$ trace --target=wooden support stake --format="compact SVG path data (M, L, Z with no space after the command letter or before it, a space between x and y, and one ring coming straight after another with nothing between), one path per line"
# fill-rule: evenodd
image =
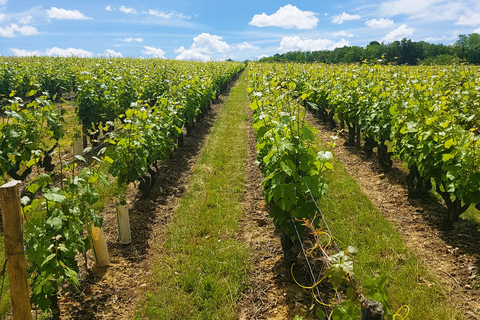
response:
M24 320L32 320L29 289L27 281L27 276L23 235L23 227L21 215L20 193L19 189L20 181L13 180L0 187L0 203L2 215L5 250L5 257L7 260L7 266L10 284L10 290L12 302L12 313L13 319Z

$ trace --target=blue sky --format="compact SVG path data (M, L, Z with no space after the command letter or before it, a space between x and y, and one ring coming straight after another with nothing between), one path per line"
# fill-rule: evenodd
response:
M9 56L41 55L64 56L160 57L172 59L217 60L231 59L238 60L254 59L294 50L322 50L351 45L365 46L373 40L387 43L404 38L420 41L449 44L457 40L459 34L480 33L480 0L364 0L308 1L248 0L214 1L192 0L162 1L143 0L114 2L109 0L62 1L58 0L37 1L33 0L0 0L0 55Z

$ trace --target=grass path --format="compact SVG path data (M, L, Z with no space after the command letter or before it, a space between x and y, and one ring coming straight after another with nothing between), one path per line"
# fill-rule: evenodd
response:
M240 220L244 214L242 202L245 180L245 165L247 154L247 121L245 106L248 102L246 95L246 72L243 72L232 91L219 116L191 177L190 183L171 221L167 226L165 242L159 244L162 253L155 267L154 276L158 290L147 295L147 301L140 317L147 316L152 319L234 319L236 315L236 302L246 284L249 265L249 251L247 246L239 240Z

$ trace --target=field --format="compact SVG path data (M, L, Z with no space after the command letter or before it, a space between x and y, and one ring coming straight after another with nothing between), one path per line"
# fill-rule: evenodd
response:
M478 110L478 68L463 66L450 69L379 66L340 66L250 63L244 71L241 63L189 63L164 60L48 58L5 60L1 68L2 142L2 172L4 181L22 178L27 267L35 316L63 319L294 319L359 319L361 303L366 297L382 303L386 319L478 319L480 294L478 278L480 239L478 207L480 199L480 114ZM91 250L91 225L103 228L110 257L108 267L97 266ZM120 244L116 206L120 203L129 206L132 243ZM74 136L83 137L84 154L74 157L71 143ZM11 318L6 287L2 292L3 318Z

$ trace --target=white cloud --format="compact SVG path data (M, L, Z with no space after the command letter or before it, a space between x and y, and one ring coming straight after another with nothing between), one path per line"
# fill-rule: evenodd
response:
M51 48L46 50L46 55L49 56L71 57L73 56L82 57L93 57L94 55L93 53L82 49L76 48L71 48L63 49L56 47Z
M332 50L341 47L348 46L349 42L343 38L337 42L327 39L313 39L301 38L297 36L291 37L283 37L281 41L280 46L278 49L284 52L291 51L309 51Z
M227 52L231 50L231 47L226 42L222 40L222 37L215 35L211 35L208 33L202 33L193 39L193 43L189 49L185 49L183 46L175 50L175 52L180 54L174 59L181 60L193 60L208 61L213 59L208 55L210 54Z
M480 28L476 29L472 32L475 33L480 34Z
M122 53L118 52L115 52L115 51L111 49L107 49L105 53L100 55L102 56L115 58L119 58L123 57Z
M260 48L258 47L253 45L247 42L244 42L240 44L235 46L236 49L241 50L257 50Z
M26 25L30 23L32 20L32 16L25 16L19 19L19 23L22 24Z
M186 50L185 51L184 47L180 47L180 48L174 51L177 53L181 53L174 59L179 60L188 60L205 61L209 61L213 59L209 56L195 50L190 49Z
M0 0L0 5L5 5L6 4L8 0Z
M394 25L394 21L389 19L381 18L379 19L371 19L366 21L365 24L367 26L371 28L377 29L386 28L392 27Z
M163 11L149 9L148 14L159 18L168 19L176 18L191 19L191 17L190 16L186 16L182 13L172 11L169 13L168 14Z
M281 27L287 29L297 28L298 29L311 29L316 28L319 19L315 16L316 14L315 12L307 11L303 11L294 6L287 4L286 6L282 7L275 13L271 15L268 15L264 13L260 15L256 14L248 24L259 27L265 27L272 26Z
M30 56L39 56L42 54L38 51L30 51L22 49L12 48L10 48L9 51L11 51L14 55L19 57Z
M2 21L6 20L6 15L2 13L0 13L0 22L4 22Z
M1 27L0 28L0 37L14 38L15 37L19 34L23 36L29 36L33 35L38 34L38 31L36 27L24 25L25 26L19 26L16 24L10 24L9 26Z
M348 33L344 31L340 31L338 32L333 32L333 36L336 37L353 37L356 35L349 33Z
M119 9L120 11L125 13L126 14L136 14L137 12L134 8L130 7L131 8L124 7L126 6L121 6Z
M143 42L144 40L143 38L139 37L135 38L131 37L127 38L120 39L120 41L125 42Z
M144 46L144 49L146 50L142 50L142 53L147 55L151 55L155 58L165 58L165 50L164 52L161 48L157 48L148 46Z
M113 11L113 7L112 9L111 5L107 5L109 6L105 7L105 10L108 11Z
M47 9L47 14L50 19L59 19L78 20L82 20L93 19L88 17L87 17L82 13L77 10L68 10L60 8L52 7L48 10Z
M472 14L468 16L461 16L457 22L454 23L457 25L472 26L472 27L480 25L480 13L475 13L477 14Z
M226 42L222 41L222 37L215 35L211 35L208 33L202 33L193 39L194 41L190 49L206 53L226 52L230 51L230 46Z
M382 40L388 43L388 42L392 42L398 40L400 40L408 36L412 35L415 29L413 28L409 28L406 24L402 24L401 26L390 32L385 36Z
M379 15L390 17L401 15L406 15L408 19L422 19L428 21L440 21L457 20L463 12L471 12L473 4L477 0L470 1L470 4L465 3L469 1L437 0L424 0L420 1L416 0L391 0L382 2L379 6Z
M349 21L361 19L360 15L355 14L353 15L344 12L340 15L335 16L332 18L332 22L337 24L341 24L346 21Z

